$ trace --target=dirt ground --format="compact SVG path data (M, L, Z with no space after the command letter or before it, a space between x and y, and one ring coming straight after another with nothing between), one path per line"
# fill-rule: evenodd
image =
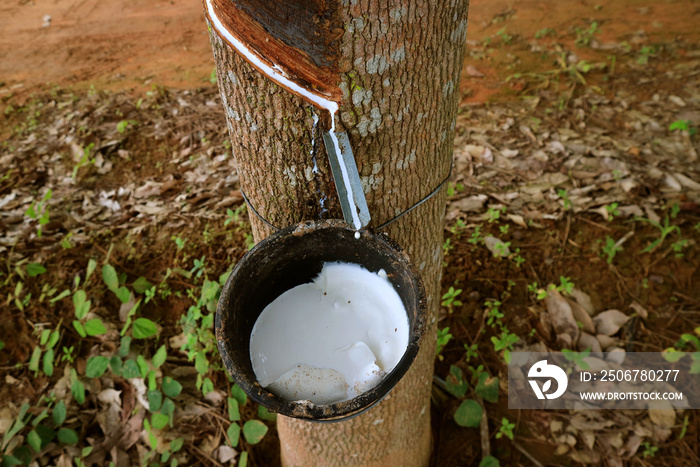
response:
M96 0L12 0L0 5L0 97L9 93L30 92L40 86L54 85L119 90L147 90L153 83L185 89L206 83L214 67L201 2L185 0L156 0L103 2ZM698 2L669 0L661 2L646 0L627 2L618 0L599 4L589 1L560 2L539 0L524 0L516 4L506 0L474 0L470 4L468 41L477 43L506 27L507 31L523 37L531 37L544 28L553 28L562 33L594 19L601 25L600 42L663 43L679 38L695 44L700 33L695 20L700 16ZM510 54L497 54L494 60L486 64L470 55L465 66L463 89L469 102L481 102L502 89L502 78L508 75L514 59ZM467 65L476 66L486 76L482 79L470 79Z
M445 227L443 297L439 326L444 344L437 361L433 396L434 462L436 466L476 466L488 452L504 465L700 465L700 420L696 411L667 408L663 417L645 410L573 411L507 410L505 352L491 343L510 335L518 338L504 350L659 351L672 347L698 352L683 336L700 335L700 141L700 3L691 0L586 2L476 0L470 5L468 41ZM182 351L187 332L198 334L200 352L212 352L205 327L192 327L214 302L204 291L244 255L252 240L230 152L223 111L211 73L214 66L200 3L181 1L21 0L0 5L0 136L0 314L5 323L0 329L0 431L7 434L26 401L34 418L56 401L42 396L71 393L77 380L83 380L89 397L79 404L68 395L65 426L78 433L78 444L43 440L37 455L32 451L29 425L8 441L16 457L37 459L38 465L67 465L82 458L85 465L136 465L170 448L181 464L223 465L247 455L251 466L277 465L274 423L250 401L239 399L241 423L263 420L270 431L260 443L244 436L234 450L230 444L231 396L238 397L213 354L209 372L198 372ZM88 377L88 360L100 355L134 360L117 353L127 312L139 297L144 303L138 314L158 324L161 340L171 350L158 375L176 378L184 387L175 401L176 429L144 430L138 389L115 367L98 377ZM475 393L479 374L500 378L498 402L480 401L486 422L482 429L459 426L454 415ZM42 330L59 329L64 375L30 369ZM82 339L74 325L77 291L85 290L92 303L90 318L102 318L107 333ZM99 276L103 263L115 266L119 285L133 290L125 303ZM562 307L585 309L565 334L556 330ZM471 389L464 396L449 389L460 371ZM613 314L620 325L601 333L595 325ZM135 349L155 361L155 349L141 342ZM202 399L202 373L215 389ZM93 258L101 264L91 279L84 274ZM140 288L143 281L156 287L152 301ZM172 447L180 437L186 441L177 455ZM56 299L64 288L75 297ZM509 437L503 419L515 426Z

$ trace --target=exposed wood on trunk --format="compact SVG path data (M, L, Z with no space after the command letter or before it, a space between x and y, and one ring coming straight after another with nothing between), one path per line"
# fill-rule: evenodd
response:
M393 1L388 4L363 0L341 2L335 2L344 33L339 43L338 81L328 84L339 87L343 96L336 122L340 130L348 130L374 225L381 225L431 192L449 172L455 126L458 86L466 38L467 0L441 1ZM318 127L314 127L313 115L317 110L263 77L214 33L210 34L217 63L218 79L242 186L260 213L280 227L306 219L342 217ZM323 425L279 417L278 424L284 466L329 466L352 465L375 466L427 466L430 455L430 396L435 350L436 311L439 301L443 235L442 228L446 195L444 191L385 229L404 247L422 273L428 299L431 326L413 367L387 398L368 412L347 422ZM269 228L251 215L257 242L270 233Z
M337 84L339 80L338 67L340 39L343 33L342 24L337 14L336 2L321 0L298 2L271 2L264 0L233 1L229 0L211 0L217 16L231 32L260 58L284 71L292 80L305 87L336 101L340 100L341 96Z

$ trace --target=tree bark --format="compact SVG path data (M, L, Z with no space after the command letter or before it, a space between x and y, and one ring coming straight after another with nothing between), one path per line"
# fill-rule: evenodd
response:
M328 77L312 85L323 92L339 88L342 99L336 119L337 130L348 132L372 218L371 227L384 223L422 199L441 183L450 170L459 84L465 44L468 0L395 0L384 2L363 0L333 1L327 16L340 25L336 40L319 52L298 47L295 53L307 56L308 71L319 65ZM342 217L322 139L320 124L315 124L314 116L322 112L276 84L247 62L210 27L210 37L217 65L218 81L242 188L259 213L279 228L307 219ZM414 365L392 392L377 406L351 420L333 424L318 424L282 417L278 418L282 463L286 466L424 466L429 464L431 447L430 402L436 334L436 311L439 304L443 236L442 227L446 197L444 190L384 230L404 247L421 272L427 293L430 326ZM251 213L250 217L256 242L270 234L272 230ZM335 61L329 67L313 56L317 52ZM289 34L278 34L279 42L290 46ZM283 67L293 67L292 61L281 59Z

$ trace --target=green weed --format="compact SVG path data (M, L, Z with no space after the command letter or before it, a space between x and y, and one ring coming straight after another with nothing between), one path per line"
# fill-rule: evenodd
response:
M589 46L594 36L595 35L600 33L600 29L597 22L593 22L588 28L584 29L577 27L575 28L575 32L576 36L575 41L576 46L580 47Z
M438 329L436 354L441 361L445 358L441 355L443 349L449 342L453 337L449 332L450 327L446 327L442 329Z
M496 434L496 438L499 439L504 436L512 440L514 439L514 435L513 430L515 428L515 424L510 422L507 418L503 417L501 422L501 426Z
M605 245L603 248L603 252L607 255L607 263L612 264L614 258L617 253L623 250L622 246L618 245L614 239L609 236L606 236Z
M49 222L50 218L48 201L52 198L52 190L49 188L40 201L32 201L32 202L24 215L38 222L37 231L37 237L42 238L42 226L46 225Z
M442 300L441 305L446 308L447 308L449 313L452 314L455 308L464 305L458 298L461 293L462 293L462 289L456 289L451 286L447 292L442 295Z
M652 445L648 442L646 441L642 443L643 452L642 453L644 458L653 457L654 457L658 450L658 447Z
M669 131L687 131L690 136L697 134L698 129L693 126L691 120L676 120L669 125Z
M557 33L556 32L553 28L545 28L538 30L535 34L535 39L539 39L544 38L549 36L553 36Z

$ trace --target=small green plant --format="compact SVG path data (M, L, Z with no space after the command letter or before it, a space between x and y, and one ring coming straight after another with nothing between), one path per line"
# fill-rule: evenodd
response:
M61 240L61 247L65 250L72 248L73 246L71 242L71 238L74 236L73 232L67 232L69 233L65 234Z
M464 397L468 389L468 385L464 377L464 373L462 369L454 365L450 365L450 372L445 380L445 389L451 394L456 397Z
M539 288L538 283L536 282L531 283L533 284L527 284L527 289L531 294L535 295L537 300L541 300L545 298L546 298L547 294L546 290Z
M650 443L646 441L642 443L643 450L644 448L642 455L643 453L644 458L653 457L654 457L658 450L658 447L656 446L651 445Z
M692 126L692 122L688 120L676 120L669 125L669 131L687 131L690 136L692 136L696 134L698 130Z
M654 56L657 50L655 46L643 46L640 50L639 55L636 60L637 64L642 65L647 65L650 57Z
M512 242L504 242L499 240L494 246L494 250L493 255L496 258L500 258L505 257L509 255L509 248Z
M466 354L465 359L468 363L472 358L474 358L478 357L478 344L472 344L471 346L467 344L464 344L464 347L467 353Z
M22 298L24 287L24 283L20 280L16 285L13 294L8 294L8 302L14 302L15 306L21 311L24 311L29 304L32 296L31 292L24 295L24 298Z
M607 263L612 264L614 258L617 253L623 250L622 246L617 244L615 240L609 236L606 236L606 243L603 247L603 251L607 256Z
M73 168L72 177L74 179L76 179L78 174L79 169L87 165L94 164L95 158L91 158L91 152L94 147L94 143L90 143L88 146L83 149L83 154L81 158Z
M686 414L684 418L683 424L680 432L678 438L678 440L682 440L685 436L687 434L687 430L689 425L689 415Z
M510 422L507 418L503 417L501 422L501 426L495 436L499 439L505 436L511 440L515 439L513 431L515 427L515 424Z
M486 307L487 325L494 327L499 324L504 315L500 310L501 302L496 300L487 300L484 305Z
M449 332L450 327L446 327L442 329L438 329L437 340L437 344L436 354L441 362L444 357L440 354L443 349L449 342L453 337Z
M456 289L451 286L447 292L442 295L442 300L441 305L446 308L447 308L449 313L452 314L455 308L464 305L458 298L461 293L462 293L462 289Z
M462 231L466 229L466 224L463 220L458 218L455 223L450 229L450 232L455 235L460 235Z
M574 289L575 285L574 283L570 281L570 278L562 276L560 276L560 284L557 288L558 291L567 295L571 295Z
M666 238L675 231L680 237L681 231L679 227L675 225L671 225L671 219L675 218L678 208L672 208L670 215L666 215L662 224L653 220L639 217L635 217L635 220L648 223L657 228L660 232L661 236L655 240L642 250L641 254L650 253L663 244Z
M217 71L215 66L210 73L209 82L212 84L216 84L217 82Z
M474 393L482 399L491 403L498 403L499 378L490 376L481 365L476 369L469 367L472 374L472 383L474 383ZM459 425L465 427L478 427L481 422L483 414L483 410L480 403L473 399L464 399L453 415L455 422ZM457 398L461 399L465 397L469 389L469 385L465 379L462 369L452 364L450 368L450 373L445 380L444 385L444 389Z
M458 192L463 192L465 188L463 184L459 183L449 182L448 185L447 189L447 193L448 197L452 197L453 196Z
M448 256L450 249L451 251L454 247L451 242L450 238L446 238L442 246L443 252L443 256Z
M535 35L535 39L539 39L544 38L549 36L553 36L557 33L556 32L553 28L545 28L538 30Z
M616 217L620 216L620 212L618 209L618 203L612 203L609 205L605 206L605 209L608 215L608 221L612 221Z
M571 209L572 205L571 201L569 199L567 190L563 189L557 189L557 194L562 201L564 210L568 211L569 210Z
M600 30L597 22L593 22L588 28L584 29L576 27L575 31L576 35L575 42L576 46L580 47L589 46L595 34L599 34Z
M24 215L38 222L37 231L37 237L42 238L42 227L48 223L50 219L49 208L48 202L52 197L52 190L49 188L40 201L32 201L32 202Z
M475 245L483 242L483 238L484 238L481 232L482 224L478 224L475 228L470 237L467 241L472 244Z
M506 27L501 28L496 34L496 35L500 37L504 44L510 44L514 37L506 32Z
M55 353L54 348L58 342L60 337L60 321L58 325L52 332L50 329L45 329L41 331L39 345L35 346L28 365L29 370L34 372L35 374L39 372L40 368L42 372L48 376L52 376L54 371ZM43 359L41 359L43 351Z
M520 268L522 264L527 261L520 255L520 249L516 247L514 251L511 255L512 260L516 263L516 267Z
M32 408L28 403L24 403L20 409L18 415L7 428L0 444L0 453L2 457L0 462L1 466L31 465L33 461L46 446L53 442L63 445L76 445L80 438L75 430L64 426L67 416L65 403L61 401L57 403L53 393L40 399L37 406ZM76 457L76 465L81 460Z
M555 290L561 293L569 295L573 292L575 285L569 278L564 276L560 276L560 283L558 286L554 284L550 283L546 288L540 288L537 282L532 282L534 283L528 285L527 288L530 293L534 294L537 300L543 300L547 298L549 290L550 292Z
M175 243L178 250L182 250L185 246L187 242L187 240L182 238L178 236L172 236L171 238Z
M681 258L685 255L682 253L683 249L687 247L689 243L687 239L680 239L671 244L671 247L674 252L677 258Z
M494 208L492 207L487 210L486 217L489 223L494 223L495 221L497 224L499 220L501 215L502 214L506 212L506 206L499 208Z
M209 280L203 265L203 257L201 265L203 283L201 287L201 291L198 300L193 291L191 298L197 300L195 305L190 306L186 314L181 317L181 323L184 333L187 338L181 350L187 353L189 360L194 360L197 376L196 387L205 395L214 389L213 382L208 376L212 366L220 366L220 360L217 354L216 338L213 331L213 326L216 308L222 287L231 271L221 275L216 281Z
M134 120L123 120L119 122L118 121L116 129L120 133L125 133L129 125L136 125L138 122Z
M678 342L672 347L665 349L662 355L663 355L664 359L670 362L675 362L682 358L690 351L690 357L692 361L689 371L690 374L700 374L700 327L696 327L694 331L695 335L688 333L682 334ZM691 344L694 349L690 349Z
M589 348L581 352L574 351L569 349L562 349L563 356L567 361L572 362L581 370L586 370L590 368L589 364L584 360L590 356L591 350Z
M494 336L491 337L491 340L494 345L494 349L497 353L502 350L504 352L503 356L505 363L510 363L511 353L513 349L513 345L519 341L519 337L505 328L502 328L501 334L498 337Z
M510 225L508 224L503 225L499 226L499 231L500 229L501 234L506 235L509 233L509 229Z

